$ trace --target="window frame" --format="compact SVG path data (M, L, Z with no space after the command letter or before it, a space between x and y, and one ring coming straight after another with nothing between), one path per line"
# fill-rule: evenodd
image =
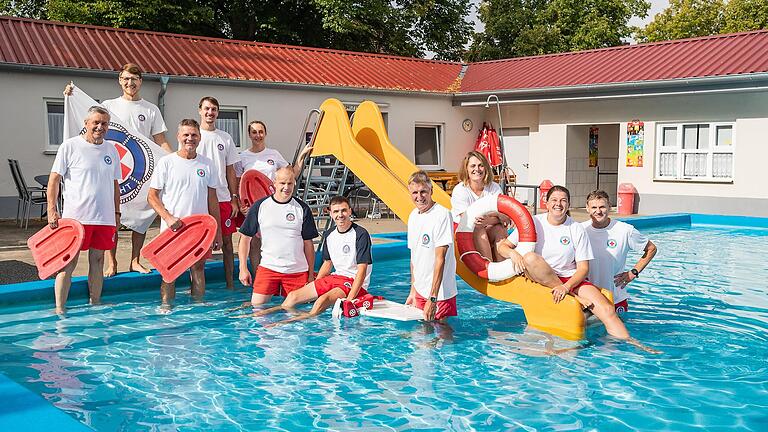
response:
M736 123L732 121L716 121L712 122L692 122L656 123L656 141L654 159L655 163L653 180L658 181L697 182L732 183L736 177L735 164L736 147L737 140ZM685 127L692 126L708 126L708 149L700 149L682 148L685 137ZM706 160L705 176L690 176L685 174L685 157L689 154L705 154ZM715 154L730 154L732 160L731 177L713 177L713 162ZM662 154L676 154L675 170L676 174L673 176L660 174ZM731 146L719 146L717 144L717 129L725 126L731 128ZM675 146L664 145L665 129L676 128Z
M438 170L443 169L443 157L445 125L440 122L415 122L413 127L414 135L414 162L420 169L427 170ZM437 149L437 164L431 165L416 164L416 128L432 128L436 129Z
M240 142L237 141L234 136L232 137L237 149L246 149L250 147L250 140L246 128L247 124L246 120L247 118L247 107L243 106L221 105L219 108L219 118L223 112L236 112L239 118ZM217 125L217 129L220 129Z
M43 148L43 153L57 153L61 143L55 144L51 144L50 139L51 127L49 119L49 105L53 104L61 106L64 110L65 106L65 102L63 98L43 98L43 109L45 118L44 139L45 144ZM64 139L63 120L62 123L62 143Z

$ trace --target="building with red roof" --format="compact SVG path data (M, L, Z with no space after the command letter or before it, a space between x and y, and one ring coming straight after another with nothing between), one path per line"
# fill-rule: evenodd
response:
M138 63L145 72L142 96L159 106L170 129L184 117L196 117L199 98L213 94L222 104L221 126L230 132L242 149L250 146L244 125L256 118L268 124L268 144L290 157L306 137L301 128L308 113L328 97L337 97L352 109L363 100L375 100L384 112L391 140L424 168L454 172L466 152L474 147L478 128L486 121L502 130L505 153L521 184L537 184L545 179L571 188L574 206L581 205L587 193L599 186L614 195L618 183L631 182L639 192L639 211L645 213L692 211L726 214L768 215L768 193L758 186L765 153L763 132L768 124L768 30L468 64L383 55L110 28L6 17L0 17L0 89L4 96L2 121L8 157L18 159L28 176L48 172L61 137L64 85L71 80L98 101L119 96L116 71L126 62ZM15 190L10 174L4 170L0 176L0 198L7 217L12 213ZM533 200L526 188L517 188L518 198Z

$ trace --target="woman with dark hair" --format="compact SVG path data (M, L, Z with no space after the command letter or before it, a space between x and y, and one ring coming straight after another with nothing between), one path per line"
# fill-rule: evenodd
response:
M523 268L526 276L536 282L551 288L554 302L559 303L569 294L573 295L580 303L604 323L609 334L620 339L630 339L627 329L616 313L613 304L603 295L599 289L586 280L589 270L589 261L594 258L588 237L582 225L574 221L568 214L570 202L569 190L562 186L553 186L546 195L547 213L537 215L533 218L537 237L535 251L522 256L514 249L517 242L517 231L498 244L498 254L506 258L510 258L517 265Z
M253 169L257 170L274 182L277 170L290 165L278 150L266 147L267 126L262 120L252 120L247 127L248 133L251 143L251 147L240 152L240 162L236 163L235 169L238 179L243 176L244 172ZM254 271L258 266L261 260L260 252L261 248L261 239L259 235L255 235L251 239L250 253L249 260ZM300 153L295 165L291 166L294 178L298 177L302 170L306 156L312 151L313 147L307 145ZM237 226L242 225L247 208L241 207L242 217L236 222ZM247 264L244 259L239 261L240 270L247 269Z
M483 197L491 195L498 195L502 193L501 187L493 181L493 175L490 165L485 156L476 151L471 151L464 157L458 173L459 183L454 187L451 197L451 212L454 223L458 223L462 215L472 203ZM507 237L507 227L511 222L509 217L501 213L490 213L474 220L475 228L473 234L475 246L480 254L491 261L501 261L496 256L493 245Z
M252 169L256 169L273 181L277 170L289 164L277 150L266 147L267 128L265 122L258 120L254 120L249 123L247 128L249 137L251 142L251 147L240 152L241 164L243 165L237 171L238 176L242 176L242 172ZM298 177L303 168L305 157L313 150L308 144L301 152L296 163L293 167L294 177Z

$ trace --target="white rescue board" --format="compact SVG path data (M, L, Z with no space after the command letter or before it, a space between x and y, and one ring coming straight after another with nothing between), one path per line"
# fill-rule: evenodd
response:
M415 307L399 303L384 299L385 300L375 300L373 309L370 310L362 308L360 310L360 314L367 317L388 319L402 321L422 320L424 318L423 311Z

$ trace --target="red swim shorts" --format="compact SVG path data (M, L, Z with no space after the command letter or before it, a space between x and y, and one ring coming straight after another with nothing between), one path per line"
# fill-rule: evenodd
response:
M117 238L116 227L113 225L83 225L84 229L84 239L80 250L85 251L90 249L103 250L112 250L116 245L116 236Z
M592 283L587 280L584 280L579 284L571 289L570 292L574 292L577 289L583 286L594 286ZM566 283L570 278L571 277L559 277L562 283Z
M265 295L277 295L284 296L293 291L302 288L308 282L308 272L303 272L287 274L274 271L260 265L257 269L253 285L253 293Z
M232 206L231 202L226 201L224 202L219 202L220 217L220 221L222 233L223 236L227 236L232 234L237 231L237 217L231 219Z
M615 304L615 309L616 313L621 313L626 312L629 310L628 303L627 299Z
M457 316L457 309L456 296L452 297L452 298L444 300L437 300L437 308L434 319L438 320L452 316ZM424 307L427 300L423 297L417 292L415 294L415 302L414 306L419 309L423 310Z
M332 274L315 281L315 289L318 296L319 297L325 294L335 288L339 288L343 290L345 295L349 295L351 289L355 279L340 275ZM358 298L368 293L362 286L355 298Z

